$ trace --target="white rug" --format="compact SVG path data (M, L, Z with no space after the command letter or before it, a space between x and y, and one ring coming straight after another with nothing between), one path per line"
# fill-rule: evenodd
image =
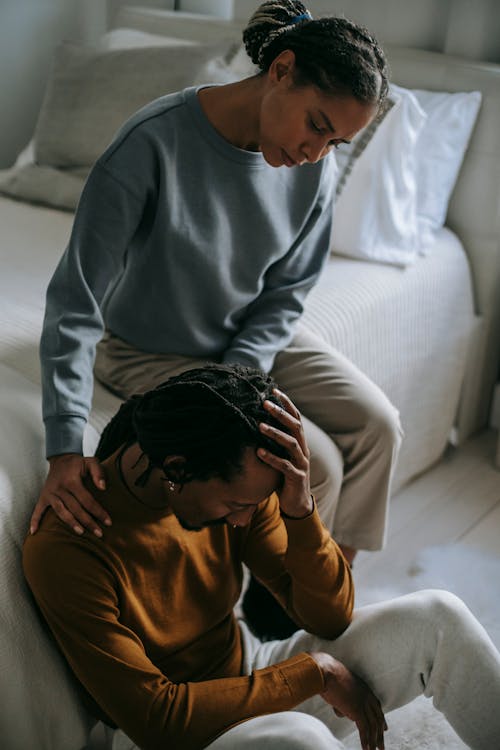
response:
M400 571L395 570L383 587L364 590L362 586L357 589L357 607L425 588L437 588L449 590L461 598L485 627L496 646L500 649L500 542L498 556L488 555L472 548L459 545L428 547L421 552L409 569ZM386 750L466 750L467 746L460 740L441 715L434 709L430 700L422 697L405 707L392 712L387 717L389 729L385 736ZM345 742L346 750L361 750L357 732L350 735Z

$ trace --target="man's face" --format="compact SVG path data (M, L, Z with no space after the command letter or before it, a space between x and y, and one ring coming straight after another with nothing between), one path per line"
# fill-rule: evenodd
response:
M281 486L282 478L281 473L261 461L257 456L254 448L249 447L244 450L243 470L229 481L216 478L203 481L194 480L185 484L181 492L168 497L169 504L183 528L196 531L211 525L228 524L234 526L245 526L249 524L258 504L268 497Z

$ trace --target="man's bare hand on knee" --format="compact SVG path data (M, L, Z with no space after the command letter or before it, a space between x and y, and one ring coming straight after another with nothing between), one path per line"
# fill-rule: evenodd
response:
M379 701L364 681L352 672L342 663L325 652L314 652L310 654L322 671L325 683L325 689L321 694L324 700L331 705L338 717L345 716L355 722L358 729L362 750L384 750L384 733L387 729L387 724Z

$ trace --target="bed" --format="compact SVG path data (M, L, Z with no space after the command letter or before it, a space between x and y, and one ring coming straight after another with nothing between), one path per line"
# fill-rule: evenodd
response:
M485 425L498 366L500 303L500 129L500 66L476 63L420 50L390 47L388 51L394 81L402 87L447 92L480 92L481 103L464 144L464 158L447 206L445 226L436 227L431 241L421 253L413 247L406 260L397 255L400 248L392 246L392 256L368 257L332 243L332 252L321 280L309 296L301 324L349 357L380 386L400 411L405 437L394 485L394 491L439 460L449 441L460 442ZM42 172L27 152L0 180L1 269L0 288L1 465L0 470L0 575L4 581L0 611L1 694L7 697L2 716L2 735L8 749L27 748L76 750L99 745L89 739L91 722L75 696L71 678L33 611L20 571L20 551L27 522L45 471L39 392L40 376L37 349L43 313L45 288L71 231L74 200L89 168L83 159L68 165L62 143L67 136L67 123L53 141L42 146L59 154L54 164ZM124 7L114 20L101 50L152 48L146 64L157 64L178 44L175 60L197 60L198 68L188 74L199 83L215 80L228 65L233 75L241 75L245 67L235 43L240 33L239 24L195 15ZM93 407L85 437L86 452L91 452L106 421L118 406L118 399L96 383ZM351 156L344 185L355 176ZM40 120L51 118L46 99ZM109 748L111 738L101 733L99 741ZM372 146L364 144L363 159Z

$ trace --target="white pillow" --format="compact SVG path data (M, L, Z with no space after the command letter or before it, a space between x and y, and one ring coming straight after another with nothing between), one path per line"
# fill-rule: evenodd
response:
M335 218L333 251L353 257L405 265L415 260L415 251L423 255L430 251L437 231L444 225L448 206L480 107L481 95L480 91L451 93L407 89L391 83L389 99L405 100L410 111L418 104L427 117L410 154L401 154L400 162L388 151L375 154L374 142L379 149L390 149L392 142L385 137L388 128L394 128L397 120L404 127L404 120L393 115L379 125L380 133L376 139L373 125L369 126L354 140L352 145L336 156L341 170L337 191L340 208ZM370 171L367 160L384 162L385 166L400 173L390 178L395 184L406 185L412 189L399 193L398 200L391 205L384 204L384 198L391 194L386 191L378 195L379 209L382 216L391 218L390 222L379 222L377 229L382 232L375 246L369 239L366 250L362 249L361 242L366 240L352 227L346 230L340 210L358 227L365 227L370 219L362 215L374 198L368 194L368 183L364 184L360 176ZM406 202L405 215L410 216L409 202L413 194L416 225L411 221L407 227L417 244L413 249L408 237L402 239L401 252L396 254L390 249L397 236L389 226L398 223L402 201ZM410 161L414 164L416 192L402 171L408 172ZM341 196L346 184L348 188L342 200ZM354 171L354 182L351 181L350 171Z
M214 57L206 62L199 70L195 80L195 85L200 85L206 83L224 84L231 83L256 74L259 68L253 64L249 57L243 44L237 46L233 46L226 55L221 55Z
M116 28L102 35L99 41L98 46L100 50L107 51L117 49L123 49L160 46L178 46L195 45L199 42L178 37L165 36L128 28Z
M34 138L31 139L18 155L14 164L14 168L20 168L34 163L35 159L35 147Z
M449 203L481 104L481 95L479 91L453 93L412 90L420 105L427 115L427 122L417 142L417 210L421 245L420 250L425 255L434 241L436 231L444 225ZM394 86L393 89L403 95L404 89Z
M427 117L414 96L401 96L396 91L390 96L394 103L358 159L354 163L334 206L332 249L334 253L356 258L404 266L414 262L418 251L416 160L416 144Z

